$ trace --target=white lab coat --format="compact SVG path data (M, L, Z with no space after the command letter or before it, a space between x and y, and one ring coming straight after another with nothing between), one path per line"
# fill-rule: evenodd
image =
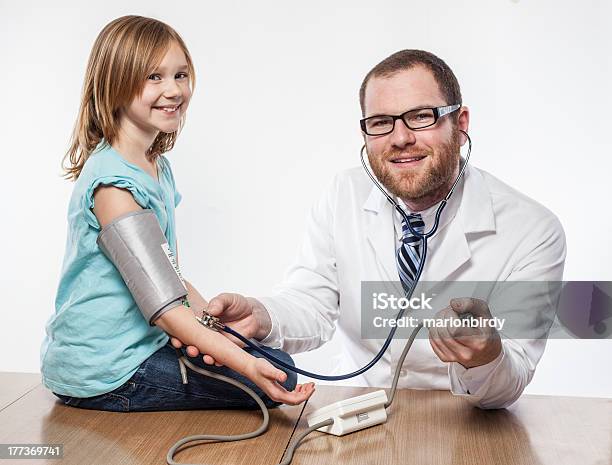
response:
M270 313L273 325L270 333L263 343L293 353L312 350L329 341L337 328L343 349L334 359L334 374L347 373L366 365L380 349L384 340L361 338L361 281L398 281L395 259L397 221L394 217L393 208L359 167L340 173L312 210L303 244L283 283L275 289L275 296L259 298ZM484 171L468 165L465 175L443 213L440 228L429 241L428 253L421 281L561 281L566 252L564 231L558 219L547 209ZM513 340L502 337L503 350L497 359L486 365L465 370L459 363L443 363L434 353L426 337L416 340L402 367L398 388L448 389L482 408L503 408L517 399L531 379L545 346L545 340ZM352 384L382 387L389 387L405 340L394 340L382 359ZM422 213L428 231L431 226L435 206Z

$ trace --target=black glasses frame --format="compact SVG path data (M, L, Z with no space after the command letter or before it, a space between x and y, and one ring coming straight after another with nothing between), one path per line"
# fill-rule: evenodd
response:
M394 129L396 120L401 119L407 128L413 130L418 130L427 128L435 125L440 117L450 114L457 110L461 107L461 104L456 104L440 107L433 107L417 108L409 110L399 115L377 115L362 119L360 121L361 130L366 134L372 136L379 136L390 134ZM430 124L416 128L411 127L404 118L407 114L419 110L433 110L434 121ZM392 118L392 126L389 131L382 133L372 134L367 131L367 121L372 119L386 117Z

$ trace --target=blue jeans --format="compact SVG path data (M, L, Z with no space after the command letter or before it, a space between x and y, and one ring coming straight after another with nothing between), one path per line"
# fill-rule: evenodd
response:
M143 362L131 378L124 384L111 392L92 397L82 398L66 396L54 393L58 397L67 405L81 408L121 412L212 409L254 409L258 407L254 400L243 391L225 382L201 375L187 368L188 383L183 385L176 350L168 343ZM192 363L207 370L227 376L237 380L254 390L270 408L280 405L280 403L272 401L261 389L250 380L227 367L218 367L205 364L199 356L194 358L188 357ZM286 353L276 349L264 348L268 352L294 367L293 359ZM293 372L276 366L287 373L288 377L283 386L290 391L296 387L297 375ZM255 357L263 356L247 347L245 350Z

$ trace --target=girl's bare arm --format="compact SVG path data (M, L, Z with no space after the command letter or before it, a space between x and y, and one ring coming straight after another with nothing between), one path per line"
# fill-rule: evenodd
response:
M201 353L210 354L220 363L251 379L256 384L273 400L289 404L297 404L302 402L310 396L314 390L313 386L308 387L298 386L293 392L288 392L278 383L286 381L287 375L283 371L278 369L264 359L253 357L221 334L202 326L195 318L194 314L181 304L166 312L156 320L155 324L167 333L179 339L189 345L195 346ZM94 198L94 206L93 210L102 228L116 218L127 213L141 209L134 199L129 191L111 186L102 186L95 191ZM196 289L188 284L189 298L193 300L193 304L204 307L206 302Z

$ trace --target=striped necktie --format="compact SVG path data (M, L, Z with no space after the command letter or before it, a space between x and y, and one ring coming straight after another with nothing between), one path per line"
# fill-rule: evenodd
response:
M416 276L421 257L420 242L420 238L412 234L406 223L405 219L402 219L402 235L401 244L397 250L396 259L400 280L406 294L410 291ZM420 214L412 214L407 216L414 230L420 234L423 234L425 225Z

